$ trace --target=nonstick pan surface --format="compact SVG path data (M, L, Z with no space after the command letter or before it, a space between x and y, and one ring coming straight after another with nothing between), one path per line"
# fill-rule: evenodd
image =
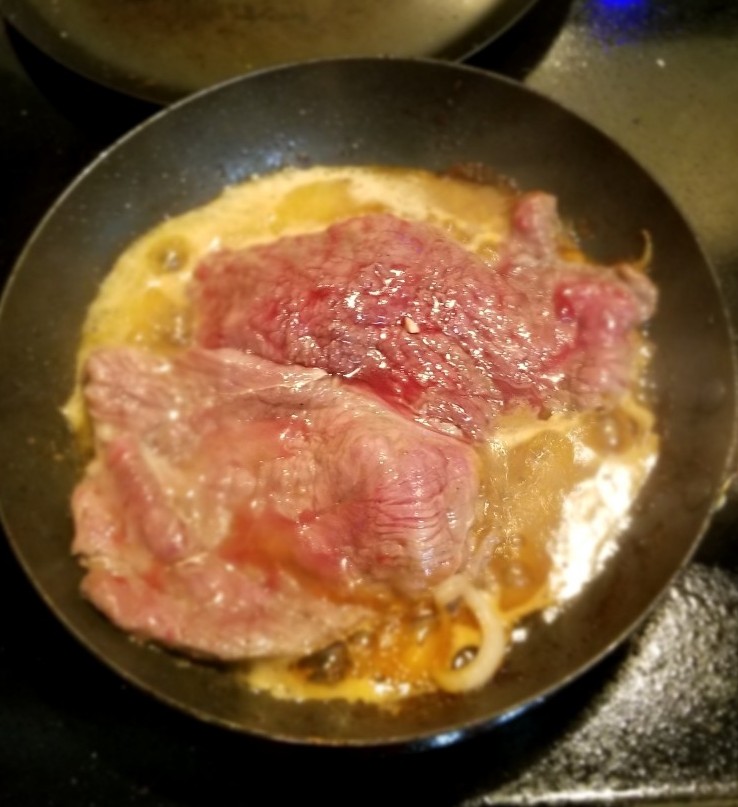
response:
M517 21L537 0L466 0L457 3L446 0L142 0L5 0L4 11L8 19L39 48L67 66L107 86L155 102L166 103L217 82L261 68L308 59L359 56L431 57L454 60L466 57L494 39Z
M100 157L59 200L40 225L16 265L0 311L0 457L0 497L5 526L14 549L42 597L65 624L95 655L145 691L199 718L253 734L300 743L335 745L424 745L451 741L510 717L569 682L627 637L688 559L720 500L731 461L734 438L734 361L728 323L716 280L687 224L660 187L624 151L585 122L519 84L468 68L423 60L351 59L317 62L261 72L202 93L163 112ZM564 218L580 223L586 252L605 262L641 254L645 229L654 245L653 274L661 299L650 333L657 349L653 371L662 448L658 464L613 557L601 574L552 623L531 619L528 640L514 645L500 674L482 690L459 698L427 698L409 702L396 714L363 705L279 702L243 688L229 672L135 644L100 615L77 592L82 573L71 556L70 496L82 463L59 410L73 385L75 352L85 312L118 254L135 237L165 219L213 199L227 184L293 164L385 164L444 170L460 162L480 162L517 181L522 189L545 189L558 195Z

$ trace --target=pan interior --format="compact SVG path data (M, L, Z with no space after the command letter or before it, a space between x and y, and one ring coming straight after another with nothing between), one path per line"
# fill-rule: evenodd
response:
M316 63L253 74L171 108L114 147L64 195L42 223L16 266L0 313L0 367L5 383L0 405L0 494L6 528L16 552L43 598L78 638L123 676L159 698L204 719L240 730L299 743L370 745L451 739L509 716L582 672L635 626L691 554L718 499L732 450L734 421L734 368L729 330L716 281L684 219L652 179L618 147L584 122L517 84L469 69L422 61L358 59ZM481 162L516 180L523 189L543 188L558 195L565 218L586 224L585 251L604 262L640 254L644 229L654 243L653 276L662 298L650 333L656 345L654 376L663 452L613 562L553 623L530 620L528 641L513 646L502 672L484 689L462 698L428 698L408 703L397 714L362 705L278 702L246 690L221 670L136 645L95 612L77 593L81 574L69 553L72 531L68 499L80 469L78 456L59 410L72 386L74 357L84 313L117 254L136 236L164 219L210 200L227 184L284 166L314 164L409 165L440 171L459 162Z
M119 0L114 3L103 0L8 0L5 10L10 20L36 45L79 72L110 86L153 101L165 103L215 83L263 67L309 59L348 56L430 56L455 60L471 53L512 24L536 0L469 0L463 3L449 3L444 0L229 0Z

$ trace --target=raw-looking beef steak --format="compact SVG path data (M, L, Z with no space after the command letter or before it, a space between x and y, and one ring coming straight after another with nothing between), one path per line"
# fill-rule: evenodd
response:
M388 214L372 214L342 221L319 233L293 236L238 251L218 251L206 257L196 270L193 286L197 343L208 348L236 347L280 363L316 367L364 384L390 402L406 408L430 425L451 424L468 436L477 437L497 413L521 404L533 407L589 406L623 392L633 377L634 332L653 312L655 289L643 274L625 265L612 269L564 260L560 255L561 227L553 197L540 193L521 197L513 210L511 234L491 266L434 226L403 220Z
M373 597L420 594L464 566L479 483L475 452L465 441L434 432L399 414L377 398L315 369L282 366L235 350L190 350L170 359L128 347L97 350L87 362L85 395L95 431L97 452L73 498L76 534L73 548L88 570L82 586L86 595L118 625L134 634L193 652L229 660L274 654L303 655L342 637L372 616Z

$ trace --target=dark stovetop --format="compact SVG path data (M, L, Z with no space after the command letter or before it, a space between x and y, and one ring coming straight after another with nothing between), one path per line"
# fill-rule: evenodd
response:
M0 599L4 621L0 636L0 803L10 805L186 805L309 801L311 797L327 804L389 804L446 805L656 803L738 804L738 555L732 550L738 525L738 496L730 498L696 556L635 638L581 680L539 707L496 730L453 747L411 755L390 756L277 746L195 723L124 684L90 656L59 626L27 582L5 541L0 541ZM522 22L470 62L521 79L575 111L624 144L671 193L694 226L721 277L730 307L738 313L738 4L731 0L542 0ZM154 108L89 84L47 60L7 29L0 29L0 270L4 282L17 253L48 205L84 164Z

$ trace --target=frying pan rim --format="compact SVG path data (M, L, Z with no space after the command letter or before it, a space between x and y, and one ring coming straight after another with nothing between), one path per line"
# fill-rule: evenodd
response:
M112 68L110 75L105 75L105 66L103 60L83 53L79 57L74 49L70 59L57 55L69 48L63 39L60 49L55 45L49 48L46 34L38 31L32 22L27 24L28 15L41 15L32 5L31 0L7 0L0 9L0 13L16 31L36 48L63 68L70 70L83 78L109 90L146 103L167 107L207 90L268 70L320 61L336 61L348 59L385 58L432 60L458 64L474 56L492 44L520 22L542 0L499 0L504 6L488 10L488 15L505 15L501 23L497 25L484 25L486 33L467 46L455 45L437 50L432 54L398 57L381 54L374 56L312 57L298 61L289 59L285 61L256 68L245 73L183 94L170 86L152 82L153 89L149 90L143 78L127 78L123 69ZM43 20L40 28L51 27L47 20ZM463 40L471 40L472 34L465 34ZM101 64L100 72L96 72L95 64ZM511 7L510 11L504 11L507 4Z
M496 726L537 705L585 674L609 655L641 626L666 595L676 579L693 557L716 511L720 507L725 488L733 473L736 449L736 418L732 419L728 445L720 472L721 485L709 496L710 505L684 556L664 581L657 595L603 649L551 685L520 701L509 705L499 714L481 716L436 730L379 739L333 738L293 736L243 725L202 711L150 686L109 658L91 642L80 629L74 626L39 583L11 530L6 516L4 498L0 493L0 515L11 549L32 585L55 616L82 646L106 666L147 696L207 723L237 732L291 745L351 748L398 748L414 750L445 745ZM343 64L374 64L378 62L393 64L400 68L404 64L430 67L461 74L468 73L488 81L506 84L525 94L529 94L558 109L605 140L609 148L616 149L637 167L658 190L684 223L714 284L727 335L730 341L731 392L734 409L738 390L737 362L731 317L718 275L689 220L670 195L650 172L618 143L582 116L546 95L515 80L473 67L430 58L378 57L346 57L339 59L320 59L265 68L202 90L156 112L99 153L68 185L53 203L34 229L16 260L0 299L0 321L4 318L13 288L29 254L49 223L86 177L142 131L156 125L161 117L177 114L177 110L238 83L255 81L264 75L339 66Z

